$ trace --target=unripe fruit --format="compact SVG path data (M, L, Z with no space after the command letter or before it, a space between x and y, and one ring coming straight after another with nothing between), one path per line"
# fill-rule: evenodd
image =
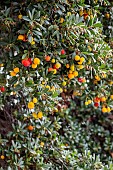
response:
M18 15L18 19L22 19L22 15L20 15L22 14Z
M51 62L54 63L55 63L55 59L52 59Z
M33 103L37 103L38 99L37 101L37 98L33 98Z
M66 81L63 81L62 84L62 86L66 86Z
M75 61L79 61L80 60L80 56L78 55L77 55L74 57Z

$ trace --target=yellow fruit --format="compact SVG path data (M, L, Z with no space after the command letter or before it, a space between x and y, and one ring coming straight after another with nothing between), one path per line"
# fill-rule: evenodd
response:
M86 106L89 104L87 100L85 103Z
M102 110L103 113L107 112L107 108L103 107Z
M31 45L34 45L35 43L35 41L33 41L32 40Z
M101 102L105 102L106 101L106 97L102 97L100 98Z
M17 67L12 70L16 73L20 72L19 71L19 68Z
M63 23L64 22L64 18L60 18L60 23Z
M69 73L68 76L69 79L73 79L74 77L75 76L71 73Z
M44 147L44 142L41 142L40 145L42 147Z
M46 85L46 88L50 90L50 86L48 85Z
M43 117L43 113L40 111L39 113L38 111L37 117L41 119Z
M105 16L108 20L110 18L110 14L108 13L106 13Z
M96 74L95 79L98 81L100 81L100 77L97 75Z
M22 19L22 15L20 15L22 14L18 15L18 19Z
M90 15L90 19L93 19L95 17L92 15Z
M13 71L11 71L10 74L12 76L16 76L16 73Z
M34 68L32 69L37 68L37 64L32 64L32 66L30 67Z
M75 70L75 67L73 63L70 67L70 70L73 71Z
M34 103L33 102L29 102L28 104L28 108L31 109L35 108L34 107Z
M107 107L107 112L110 112L111 111L110 107Z
M84 13L82 9L79 11L79 15L82 16L83 16Z
M57 70L55 69L53 69L53 74L56 74L57 72Z
M66 64L66 68L69 68L71 66L68 64Z
M71 12L67 12L67 16L70 16L71 14Z
M39 65L40 63L40 59L38 58L34 58L33 62L35 62L33 63Z
M77 55L74 57L75 61L79 61L80 60L80 56Z
M55 59L52 59L51 62L54 63L55 63Z
M63 81L62 84L62 86L66 86L66 81Z
M72 73L71 69L70 71L69 69L69 73Z
M82 65L78 65L77 68L79 69L83 69L85 67Z
M92 100L89 100L87 101L89 105L90 104L92 103Z
M61 66L61 64L60 63L56 63L55 66L58 70Z
M92 51L92 49L89 45L88 47L89 51Z
M82 65L84 63L82 62L78 62L79 65Z
M37 113L33 112L35 113L32 113L33 118L38 119Z
M2 160L6 158L4 157L6 156L2 155L0 157Z
M78 72L76 71L74 71L73 74L76 78L78 76Z
M83 58L82 56L80 59L80 62L84 62L85 60L84 56Z
M59 89L62 94L63 90L63 89L61 88Z
M0 64L0 67L3 67L4 64Z
M113 101L113 95L110 95L110 97Z
M33 98L33 103L37 103L38 102L37 98Z

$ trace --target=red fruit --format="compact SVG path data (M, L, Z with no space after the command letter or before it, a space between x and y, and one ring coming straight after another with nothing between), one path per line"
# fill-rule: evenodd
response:
M78 78L78 80L81 84L83 82L83 78Z
M99 103L97 102L95 102L94 105L95 107L99 107Z
M61 50L61 55L64 55L66 53L64 49Z
M5 91L5 87L1 87L0 89L2 93L3 92Z
M24 59L23 61L22 59L22 64L26 67L30 66L31 63L30 62L28 59Z
M53 66L54 69L58 70L58 67L57 69L55 63Z
M31 58L26 59L30 62L30 66L32 63L32 62Z

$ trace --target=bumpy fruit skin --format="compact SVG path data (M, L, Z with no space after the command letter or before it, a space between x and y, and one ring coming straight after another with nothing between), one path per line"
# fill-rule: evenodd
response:
M30 61L28 59L24 59L23 61L22 59L22 65L26 66L24 67L29 67L30 65Z
M64 49L61 50L61 55L64 55L66 53Z
M5 92L5 87L4 86L0 88L1 92Z

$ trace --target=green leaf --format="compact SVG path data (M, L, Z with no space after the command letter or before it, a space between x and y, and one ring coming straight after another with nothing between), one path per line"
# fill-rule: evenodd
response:
M94 24L93 27L102 27L102 24L99 22L98 22Z

